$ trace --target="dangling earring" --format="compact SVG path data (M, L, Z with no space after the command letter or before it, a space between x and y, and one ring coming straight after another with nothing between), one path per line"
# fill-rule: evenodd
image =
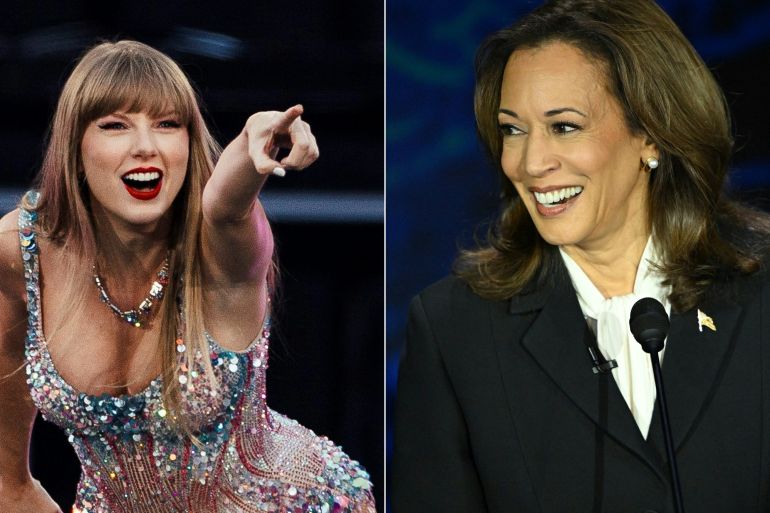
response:
M653 157L648 157L645 162L645 163L649 173L650 172L655 169L659 166L659 162L657 158Z

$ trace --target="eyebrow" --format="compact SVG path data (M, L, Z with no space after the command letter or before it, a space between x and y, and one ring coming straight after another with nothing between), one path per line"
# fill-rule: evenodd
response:
M97 118L98 119L111 116L117 117L128 121L130 112L122 111L115 111L113 112L107 113ZM170 111L163 112L154 117L157 119L171 117L179 117L180 113L176 110L168 110Z
M573 112L584 117L588 116L581 111L574 108L568 107L564 107L562 108L552 109L545 112L544 115L547 117L552 117L561 114L565 112ZM513 111L508 109L500 108L498 112L503 113L516 118L520 119L517 113Z
M95 119L100 119L112 116L117 117L123 119L127 119L127 116L121 111L115 111L113 112L109 112L99 116Z

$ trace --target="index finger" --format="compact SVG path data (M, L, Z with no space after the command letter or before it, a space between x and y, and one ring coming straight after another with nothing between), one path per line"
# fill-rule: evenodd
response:
M274 126L274 131L288 131L289 128L294 121L301 116L304 111L304 109L302 105L299 104L294 106L279 114Z

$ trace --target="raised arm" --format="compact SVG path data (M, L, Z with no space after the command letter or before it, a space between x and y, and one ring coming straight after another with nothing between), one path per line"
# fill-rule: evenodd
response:
M308 124L301 119L303 108L297 105L283 112L260 112L250 116L240 134L225 148L203 193L203 218L202 237L205 289L207 312L207 327L220 342L242 342L256 335L255 319L264 316L266 299L265 280L272 260L273 248L272 233L258 196L267 178L278 168L282 170L304 169L318 158L318 147ZM290 149L289 155L279 162L275 160L280 148Z
M16 225L18 213L14 212L0 220L0 510L4 513L19 513L32 511L44 513L60 512L59 508L50 498L37 481L32 478L29 470L28 457L31 429L36 412L27 387L24 365L24 345L26 330L26 304L24 298L24 276L18 244Z

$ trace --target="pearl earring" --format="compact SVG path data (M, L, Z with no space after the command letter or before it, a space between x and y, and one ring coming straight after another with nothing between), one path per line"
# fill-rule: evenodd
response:
M651 170L656 169L659 165L659 160L654 157L650 157L645 160L647 167Z

